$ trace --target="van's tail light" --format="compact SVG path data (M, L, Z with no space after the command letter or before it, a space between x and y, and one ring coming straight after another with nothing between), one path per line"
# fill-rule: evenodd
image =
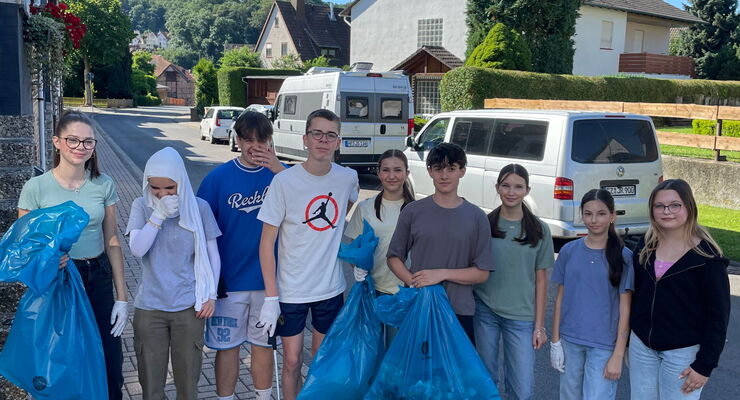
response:
M662 183L664 181L664 177L662 174L658 179L658 183Z
M367 73L366 76L369 77L379 77L377 78L384 76L380 73Z
M562 177L556 177L555 181L554 190L554 199L567 200L573 200L573 181L570 179Z
M220 127L221 126L220 124L220 120L218 116L217 116L215 120L215 125Z
M408 123L407 136L411 136L413 134L414 126L415 128L414 120L415 119L412 118L408 119Z

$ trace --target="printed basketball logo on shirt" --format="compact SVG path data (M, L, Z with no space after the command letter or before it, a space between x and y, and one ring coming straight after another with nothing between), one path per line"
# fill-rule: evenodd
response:
M234 193L228 197L227 203L233 208L244 212L249 213L260 208L268 190L269 186L264 188L263 192L256 191L253 195L249 196L245 196L240 193Z
M305 210L305 221L302 223L307 225L312 229L318 231L324 231L330 228L335 229L337 220L339 215L339 209L335 199L332 196L332 192L329 192L328 195L320 195L315 197L310 201ZM330 212L333 208L333 214ZM333 215L331 219L328 216Z

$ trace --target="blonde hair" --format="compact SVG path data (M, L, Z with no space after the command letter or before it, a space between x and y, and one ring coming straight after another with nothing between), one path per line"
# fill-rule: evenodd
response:
M681 179L669 179L660 183L653 189L648 202L650 225L645 235L645 245L641 250L639 256L639 262L644 265L650 257L656 250L664 233L656 221L653 212L654 200L657 193L663 190L673 190L679 195L688 214L686 222L683 228L684 238L687 242L692 238L696 237L709 243L715 253L711 254L704 250L698 245L692 246L692 250L705 257L710 258L717 256L722 256L722 250L706 229L698 224L698 209L691 188L687 182Z

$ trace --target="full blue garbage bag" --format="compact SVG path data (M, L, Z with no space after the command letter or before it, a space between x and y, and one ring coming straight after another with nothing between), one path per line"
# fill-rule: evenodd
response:
M383 296L376 299L378 315L382 322L393 324L403 317L399 330L383 360L373 384L364 399L368 400L381 399L427 400L456 399L500 399L498 390L459 323L442 286L434 285L420 289L402 288L395 296Z
M375 292L371 277L369 275L364 281L355 283L342 309L333 323L313 361L303 388L298 397L299 400L350 400L361 399L367 391L376 373L384 352L384 343L382 325L375 312ZM350 244L340 246L339 257L362 268L370 270L373 265L372 257L378 240L369 224L365 220L363 233Z
M32 211L15 222L0 241L0 281L10 282L21 281L29 288L20 301L11 330L0 356L0 374L38 399L106 399L108 395L104 359L101 341L93 313L82 282L74 263L70 260L64 269L58 270L60 257L69 250L89 221L89 216L72 201L57 206Z

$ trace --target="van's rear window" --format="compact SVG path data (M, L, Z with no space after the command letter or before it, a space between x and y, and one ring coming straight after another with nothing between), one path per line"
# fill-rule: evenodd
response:
M572 160L580 163L589 164L624 163L638 163L655 161L658 157L658 150L653 131L649 122L644 120L620 119L600 119L580 120L574 121L571 155Z

